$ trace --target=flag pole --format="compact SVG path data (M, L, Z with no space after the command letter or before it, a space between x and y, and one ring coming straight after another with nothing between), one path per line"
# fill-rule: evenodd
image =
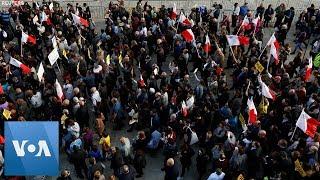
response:
M258 58L259 61L263 53L266 49L268 45L267 43L266 45L260 54Z
M242 28L243 24L240 25L242 26L240 26L236 35L238 35L240 31Z
M233 51L232 46L229 45L230 50L234 59L236 62L237 64L238 62L238 61L235 56Z
M20 56L23 57L23 42L21 40L20 47Z
M258 61L260 59L263 53L266 49L268 45L268 43L267 43L263 50L262 51L258 58ZM274 32L271 37L275 34ZM268 42L270 41L271 38L270 38Z
M297 127L296 125L293 133L290 139L291 142L293 138L297 128Z

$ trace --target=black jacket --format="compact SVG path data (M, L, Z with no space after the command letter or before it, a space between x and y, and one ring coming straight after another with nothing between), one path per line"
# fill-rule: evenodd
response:
M165 180L176 180L179 175L179 169L177 165L175 164L171 167L165 167Z

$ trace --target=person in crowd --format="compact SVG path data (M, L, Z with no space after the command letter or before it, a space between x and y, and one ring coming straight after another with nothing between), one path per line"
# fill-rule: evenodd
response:
M114 172L115 176L119 177L122 165L124 164L123 156L122 155L119 148L115 147L111 147L111 163L110 168L113 169L113 174Z
M266 29L267 28L269 27L269 23L272 19L274 14L274 11L272 7L272 4L269 4L267 9L265 10L264 15L264 21L263 25Z
M232 17L232 27L236 27L237 22L239 17L240 11L240 7L238 3L235 3L234 6Z
M119 176L119 180L134 180L135 178L135 173L136 175L135 169L131 166L125 164L125 165L122 166L120 175Z
M70 175L70 171L66 170L62 170L64 171L61 171L61 175L56 179L58 180L71 180L72 179Z
M186 169L189 170L192 163L192 158L195 153L193 149L187 144L183 144L181 150L180 157L181 155L180 160L182 168L181 174L180 177L183 177L186 171Z
M282 3L277 7L276 7L275 11L276 15L275 13L276 20L274 26L275 27L280 27L283 20L285 16L285 14L286 8L284 3Z
M101 175L102 174L103 174L105 168L104 165L103 167L101 163L97 163L95 158L94 157L90 157L92 158L89 158L88 174L88 179L90 180L94 179L94 176L95 172L99 171Z
M87 177L88 170L85 160L86 162L86 153L82 150L77 147L78 146L73 146L73 151L70 157L70 160L73 164L76 171L77 177L83 179L85 177ZM85 176L83 174L84 172Z
M259 17L261 20L265 12L265 6L264 8L263 3L262 3L257 7L255 17Z
M179 170L177 164L176 164L174 159L173 158L169 158L166 162L165 169L165 178L163 179L168 180L174 180L178 178L179 176Z
M102 153L102 157L104 161L107 157L108 153L110 153L111 144L111 140L110 135L104 132L103 135L100 140L99 143L101 145Z
M246 16L249 10L248 4L246 1L243 6L242 4L241 8L240 6L240 10L239 14L242 18Z
M144 151L143 151L139 149L135 152L135 156L133 161L134 167L135 168L137 173L136 178L138 178L142 177L144 173L143 172L143 168L145 168L147 163L146 160Z

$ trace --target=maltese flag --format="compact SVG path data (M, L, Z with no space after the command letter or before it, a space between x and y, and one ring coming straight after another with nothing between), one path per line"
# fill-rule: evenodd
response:
M176 19L177 15L177 12L176 3L174 3L173 8L172 14L171 15L171 19Z
M276 93L267 86L261 79L261 77L258 77L258 80L261 87L261 92L263 96L268 98L271 99L275 100L276 98Z
M247 103L249 111L248 112L248 121L250 124L254 124L257 120L257 112L256 108L252 99L248 98Z
M186 17L182 11L179 16L178 22L182 23L184 25L192 26L192 22L187 18Z
M274 34L273 34L267 44L269 46L271 46L270 52L273 57L274 57L276 65L277 64L279 63L279 55L280 45L276 38Z
M141 74L140 75L138 82L139 87L145 87L146 85L144 80Z
M10 64L16 67L20 68L23 74L28 74L32 71L31 70L29 67L22 63L18 60L12 57L10 57Z
M316 132L317 132L317 128L320 124L320 122L316 119L311 117L303 109L296 123L296 126L300 128L304 133L313 138Z
M182 101L181 110L181 112L184 118L185 117L188 115L188 109L186 105L185 101Z
M73 21L77 24L83 25L85 27L89 27L89 22L85 19L79 16L77 16L77 15L72 13Z
M48 17L44 11L42 11L40 15L40 21L41 23L46 22L47 25L52 25L52 23L50 19L49 17L48 19Z
M229 44L229 46L247 45L249 45L249 38L244 36L231 35L227 35L227 40Z
M206 53L209 53L211 50L211 45L210 40L208 35L206 35L206 40L203 48Z
M28 42L34 45L36 44L36 37L33 35L29 35L25 33L22 31L21 42L23 43L27 43Z
M308 59L308 63L305 76L305 81L308 81L310 78L312 74L312 70L313 64L312 65L313 61L312 63L312 57L311 57Z
M258 17L252 20L252 22L254 25L256 27L260 21L260 16L258 16Z
M187 42L191 42L196 39L195 38L194 34L191 29L186 29L188 30L184 30L181 34Z
M62 100L64 96L61 85L60 84L56 78L56 80L54 84L57 94L57 96L58 96L60 100Z
M246 15L243 20L241 26L245 27L243 28L246 29L250 29L250 21L248 17L246 16L248 15Z

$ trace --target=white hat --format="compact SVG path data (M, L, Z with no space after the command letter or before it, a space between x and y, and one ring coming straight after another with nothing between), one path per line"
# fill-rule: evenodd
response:
M79 101L79 98L77 97L73 97L73 101L76 103L80 102Z
M151 87L149 90L149 93L154 94L155 93L155 89Z

